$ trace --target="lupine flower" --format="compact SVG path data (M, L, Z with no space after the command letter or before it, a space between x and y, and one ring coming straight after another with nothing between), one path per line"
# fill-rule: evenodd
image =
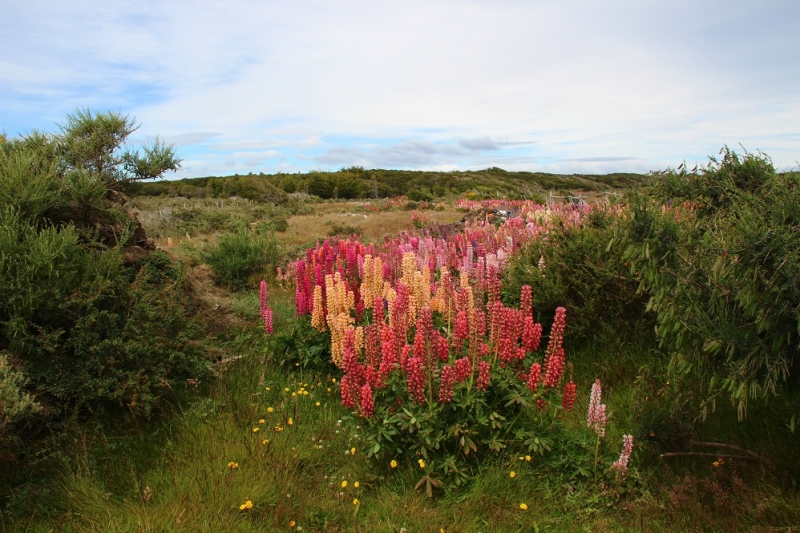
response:
M424 403L424 391L425 377L422 368L422 360L416 357L408 359L406 368L407 374L407 379L408 393L412 400L420 404Z
M526 284L521 287L520 304L520 309L523 313L526 318L530 316L532 317L533 309L532 287Z
M587 417L587 426L591 428L601 437L605 437L606 415L606 406L602 403L602 388L600 380L598 378L593 385L591 390L589 407Z
M348 408L352 409L356 407L358 399L355 394L352 387L350 385L350 378L348 375L344 375L341 380L340 387L340 392L343 405Z
M267 334L271 334L274 332L273 317L273 311L271 307L267 305L264 311L263 317L264 321L264 329Z
M455 378L455 382L464 382L468 380L472 374L472 368L471 361L469 357L462 357L464 358L457 359L454 364Z
M612 464L611 469L616 470L623 476L627 474L628 465L633 449L633 435L623 435L623 447L619 459Z
M267 305L267 284L265 280L260 281L260 314L263 318Z
M361 388L360 401L361 412L364 417L369 418L373 417L374 407L374 400L371 387L369 383L365 383Z
M455 373L453 367L446 365L441 368L440 384L438 400L441 403L448 403L452 400L453 386L456 379Z
M547 360L547 368L545 376L543 380L543 385L547 387L557 387L563 373L565 362L565 357L563 348L561 348Z
M574 381L570 381L565 387L562 399L562 405L566 411L571 411L574 405L576 397L576 392L577 386Z
M486 390L490 383L490 364L486 361L480 361L478 365L479 367L479 371L478 378L476 383L476 387L481 390Z
M523 345L526 350L530 352L536 352L539 347L542 334L542 328L541 324L535 324L532 316L525 316L523 324Z
M540 384L541 378L541 367L540 363L533 363L530 370L529 375L528 373L527 388L532 392L537 390Z

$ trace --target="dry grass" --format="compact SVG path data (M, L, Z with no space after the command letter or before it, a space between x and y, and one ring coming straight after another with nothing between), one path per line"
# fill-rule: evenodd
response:
M400 210L373 212L364 209L363 205L350 202L319 204L316 214L290 217L289 228L285 233L277 234L278 238L293 246L309 244L328 234L334 226L350 226L359 230L364 241L380 241L386 236L394 235L411 227L412 211ZM448 208L440 211L424 211L433 224L449 224L459 221L464 215L463 211L452 208Z

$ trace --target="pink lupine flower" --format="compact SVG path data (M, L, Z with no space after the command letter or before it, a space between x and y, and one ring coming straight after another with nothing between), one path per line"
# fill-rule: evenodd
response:
M591 428L601 437L605 437L606 415L606 406L602 403L602 388L600 380L598 378L593 385L591 390L589 407L587 417L587 426Z
M634 444L632 435L623 435L623 447L619 459L612 464L611 470L617 470L622 476L626 475L630 458L632 454Z
M264 325L265 331L268 335L274 333L273 315L273 311L271 307L267 305L263 313Z
M263 317L267 306L267 284L265 280L260 281L260 316Z

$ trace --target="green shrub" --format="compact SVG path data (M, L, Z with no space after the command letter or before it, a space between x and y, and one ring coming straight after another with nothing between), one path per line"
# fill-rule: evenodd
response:
M556 308L562 305L570 310L570 336L577 339L599 337L631 331L642 325L648 295L637 293L638 283L623 259L620 247L609 246L620 219L599 206L591 212L580 227L557 226L550 230L546 239L532 240L525 249L513 257L506 274L507 280L504 284L504 292L513 304L517 301L522 285L529 284L533 287L534 309L538 320L547 322L553 318Z
M630 222L618 236L625 247L625 256L642 287L651 297L649 307L657 314L659 338L672 355L672 366L682 374L696 379L708 401L723 393L736 402L742 417L748 400L781 393L796 385L800 346L800 233L800 173L777 174L767 155L746 153L743 158L724 147L722 160L713 159L706 167L687 171L684 167L663 174L651 197L637 200Z
M37 399L53 413L120 412L143 415L157 409L160 401L184 378L207 376L204 352L194 340L197 332L192 323L192 298L179 270L170 265L165 255L138 250L146 258L126 262L123 247L143 242L136 220L123 207L124 199L119 192L138 180L156 177L179 166L173 149L157 142L141 151L122 150L123 143L136 127L130 119L117 113L95 113L81 110L69 117L59 134L34 134L17 139L3 139L0 145L0 350L9 351Z
M235 233L222 235L216 245L201 253L201 259L210 266L218 283L225 286L238 290L253 286L264 277L268 268L277 266L283 257L283 245L269 233L253 233L245 228Z

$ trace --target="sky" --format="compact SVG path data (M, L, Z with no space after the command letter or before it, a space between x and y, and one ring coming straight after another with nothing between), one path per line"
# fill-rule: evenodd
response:
M174 145L184 162L176 177L331 170L347 167L446 170L506 169L565 173L645 172L705 163L723 147L766 153L780 171L800 168L800 4L797 0L548 1L543 0L305 1L257 0L193 1L0 0L0 129L12 137L37 131L55 131L75 109L111 110L132 116L140 126L129 140L133 146L158 138Z

